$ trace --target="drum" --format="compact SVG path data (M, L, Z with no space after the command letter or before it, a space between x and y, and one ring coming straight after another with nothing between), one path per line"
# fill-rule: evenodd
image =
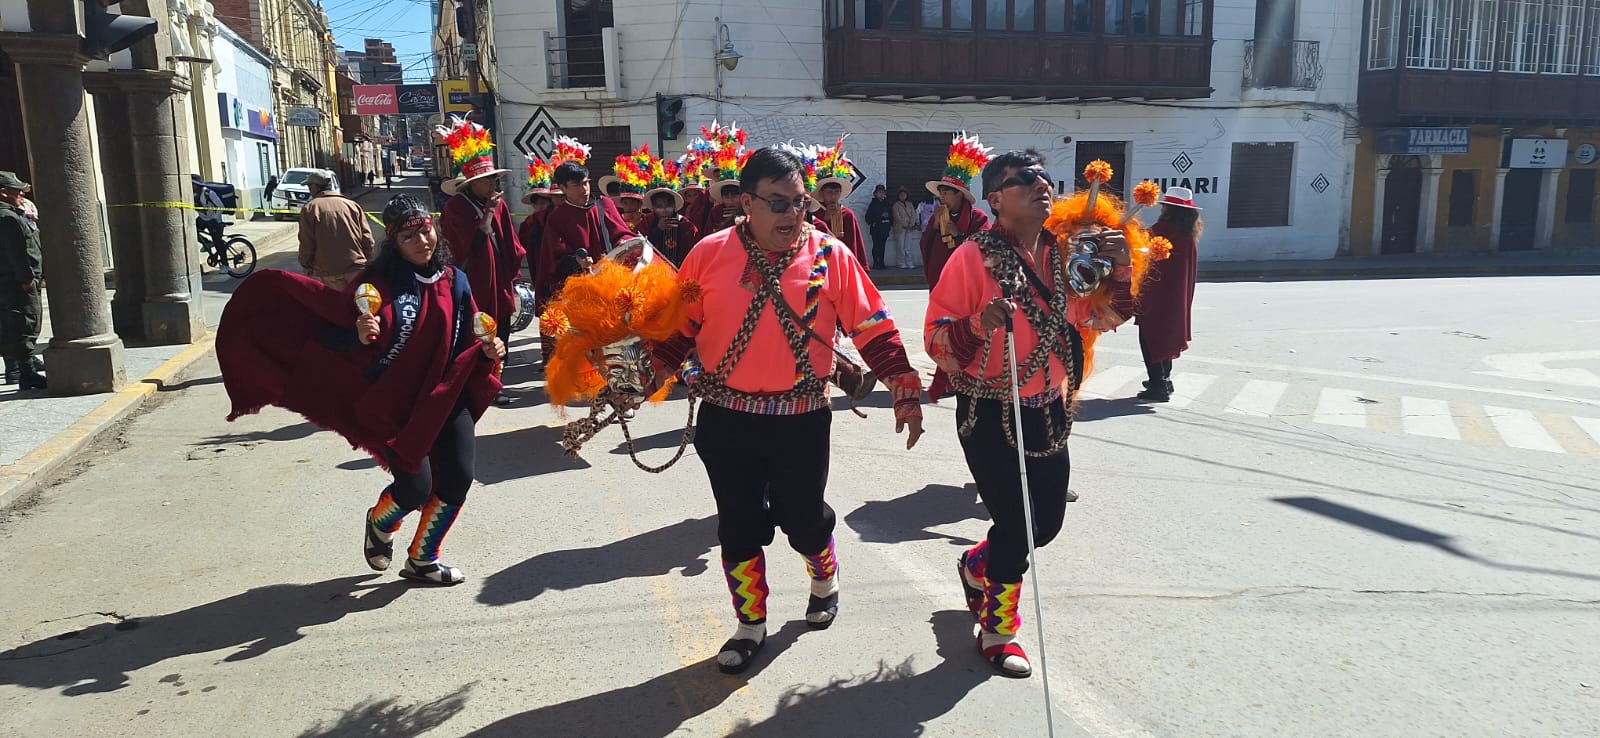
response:
M509 329L513 333L519 332L527 328L532 324L535 317L536 306L534 290L527 282L517 281L513 285L515 304Z

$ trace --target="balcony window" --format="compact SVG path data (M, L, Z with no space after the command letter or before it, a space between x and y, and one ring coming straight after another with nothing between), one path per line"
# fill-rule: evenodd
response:
M914 0L855 0L856 28L873 29L912 29L915 9ZM839 24L831 27L839 27L843 22L842 17Z
M1584 59L1583 70L1584 75L1600 75L1600 0L1590 0L1590 5L1586 14L1586 28L1583 55Z
M1151 5L1149 0L1131 0L1130 17L1130 26L1132 34L1145 35L1149 34L1151 29L1150 22Z
M1012 0L1014 5L1012 16L1012 30L1020 32L1031 32L1035 30L1035 3L1031 0Z
M922 0L921 27L925 29L971 30L973 17L973 0Z
M1094 28L1092 0L1046 0L1044 30L1048 33L1092 33Z
M1456 0L1413 0L1408 21L1408 47L1406 61L1408 67L1424 69L1449 69L1451 65L1451 32L1455 25L1452 16L1457 4Z
M1540 42L1545 34L1545 27L1548 22L1544 0L1504 0L1500 17L1500 26L1502 42L1500 58L1500 69L1507 72L1536 73L1540 70Z
M1008 0L985 0L986 11L984 28L988 30L997 31L1007 31Z
M1104 16L1105 20L1105 34L1121 35L1128 33L1128 28L1126 14L1126 6L1127 0L1105 0Z
M1368 70L1394 69L1397 63L1397 27L1399 22L1400 0L1372 0L1368 56Z
M1549 74L1574 75L1579 71L1580 34L1582 29L1583 0L1554 0L1547 10L1547 20L1543 28L1544 33L1541 41L1543 62L1542 71Z
M1453 68L1457 70L1474 71L1493 71L1495 59L1495 35L1496 12L1499 4L1499 0L1459 0L1460 5L1454 14L1454 41Z

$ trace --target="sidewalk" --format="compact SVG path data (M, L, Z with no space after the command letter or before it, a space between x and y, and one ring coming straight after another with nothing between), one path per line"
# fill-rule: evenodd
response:
M1201 262L1199 272L1200 281L1221 281L1284 280L1326 278L1414 278L1463 276L1600 275L1600 249L1570 254L1554 254L1543 252L1518 252L1476 256L1453 256L1418 254L1359 257L1344 257L1322 260L1237 261ZM921 270L884 269L872 271L872 279L877 285L926 286Z
M156 346L126 345L123 362L128 383L119 392L84 396L53 396L43 392L20 392L15 385L0 386L0 508L12 504L32 490L115 423L130 414L155 392L167 389L183 370L210 351L213 337L209 335L192 345ZM230 224L227 232L245 235L257 246L259 268L295 268L297 224L265 220ZM202 299L208 331L215 329L228 297L238 281L209 270L203 276L204 293ZM45 314L39 344L44 347L51 337L47 290ZM107 301L114 291L108 287Z

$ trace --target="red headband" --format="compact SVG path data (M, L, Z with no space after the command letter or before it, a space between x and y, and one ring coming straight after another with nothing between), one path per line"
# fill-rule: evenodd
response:
M401 232L415 229L432 224L431 217L426 214L418 213L408 218L404 221L390 226L387 230L389 235L393 236Z

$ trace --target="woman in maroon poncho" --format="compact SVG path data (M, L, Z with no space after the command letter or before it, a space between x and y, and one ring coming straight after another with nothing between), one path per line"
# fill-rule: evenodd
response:
M1187 188L1171 187L1159 202L1162 206L1161 216L1151 230L1151 235L1165 237L1172 245L1170 258L1153 262L1140 295L1136 318L1141 349L1149 378L1137 397L1150 402L1167 402L1174 390L1171 378L1172 362L1186 350L1191 339L1191 311L1198 269L1197 243L1203 229L1199 208L1194 205L1192 192Z
M456 584L466 579L459 570L438 562L438 548L458 514L472 481L475 444L474 425L501 387L492 367L506 352L499 337L482 342L475 336L477 310L465 275L449 264L449 249L439 241L424 203L403 194L392 199L383 214L387 234L376 258L342 293L294 273L265 269L241 283L223 313L215 349L232 405L229 421L272 404L300 414L372 455L395 478L363 518L363 549L368 565L377 571L389 568L393 554L391 541L409 511L424 509L401 576L425 583ZM362 314L356 300L369 286L376 289L376 314Z

